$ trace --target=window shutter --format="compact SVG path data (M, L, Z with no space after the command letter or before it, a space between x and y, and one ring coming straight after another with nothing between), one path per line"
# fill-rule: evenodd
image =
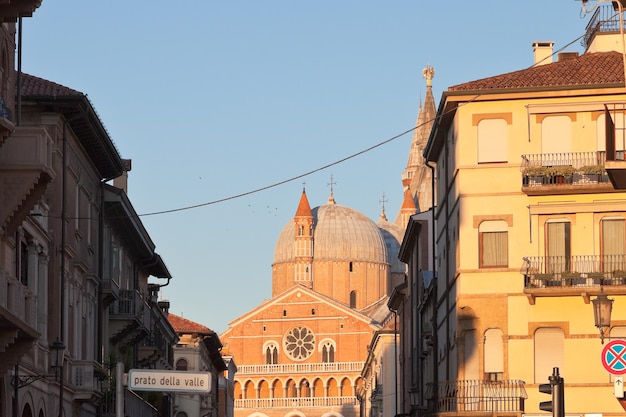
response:
M534 345L535 350L534 354L535 368L535 383L544 383L552 373L554 367L559 367L563 375L564 355L564 331L560 328L553 327L551 328L540 328L536 330L535 335Z

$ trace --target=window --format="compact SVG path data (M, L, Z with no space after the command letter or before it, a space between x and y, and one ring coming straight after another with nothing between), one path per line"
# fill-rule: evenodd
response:
M307 359L312 353L315 347L315 334L308 328L303 326L299 326L291 329L283 338L283 349L286 354L293 359L299 361Z
M546 249L547 257L546 272L551 273L557 272L570 271L571 242L570 221L551 221L546 224Z
M483 221L479 227L479 268L500 267L508 267L508 226L506 222L502 220L496 221Z
M349 299L350 304L350 308L356 308L356 291L351 291L350 294L350 301Z
M322 344L322 362L325 363L334 363L335 361L335 349L334 344L330 341L328 341Z
M504 368L503 339L502 330L493 328L495 329L489 329L485 332L484 351L484 371L486 379L493 382L502 380L503 376Z
M23 285L28 286L28 243L24 240L22 238L19 242L19 246L17 254L17 275L20 281Z
M552 373L554 367L559 367L564 375L563 369L564 363L564 333L561 328L551 327L544 328L539 328L535 331L534 340L534 359L535 383L544 382Z
M267 346L266 346L265 350L266 364L278 364L278 346L275 344L271 344Z
M609 272L617 270L626 270L625 260L626 248L626 221L622 218L606 218L601 221L601 240L602 244L601 251L604 271Z
M478 141L477 145L478 149L478 163L501 162L505 162L508 160L507 155L507 121L503 119L484 119L479 122L477 127L478 135Z
M187 371L188 369L188 364L187 360L183 359L178 359L176 362L176 370L179 371Z
M562 155L566 153L572 152L572 120L570 116L566 115L551 115L541 119L541 152L545 158L550 158L553 156ZM549 163L543 165L550 165Z

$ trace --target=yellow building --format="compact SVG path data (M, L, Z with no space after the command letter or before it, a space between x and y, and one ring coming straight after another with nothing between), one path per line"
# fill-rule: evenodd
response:
M419 369L403 368L421 378L403 389L417 394L411 402L413 414L482 415L496 411L513 415L539 415L539 402L551 399L538 391L557 367L565 382L565 412L569 415L623 415L624 409L614 395L614 379L602 364L603 345L594 323L592 302L602 290L614 299L612 323L605 336L626 338L626 193L614 188L604 166L608 156L622 160L626 142L625 118L626 110L625 69L617 15L611 6L597 8L587 28L584 53L561 52L553 59L553 42L534 42L535 64L527 69L452 86L443 95L425 152L426 161L436 164L436 231L432 241L435 249L437 280L418 280L416 267L409 266L409 294L417 281L414 309L428 315L418 323L428 340L416 342Z

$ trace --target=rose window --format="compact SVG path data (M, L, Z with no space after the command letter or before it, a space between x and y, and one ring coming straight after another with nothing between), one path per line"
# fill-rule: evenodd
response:
M311 330L306 327L300 326L292 329L284 336L283 343L285 352L293 359L299 361L307 359L313 353L315 346L315 336Z

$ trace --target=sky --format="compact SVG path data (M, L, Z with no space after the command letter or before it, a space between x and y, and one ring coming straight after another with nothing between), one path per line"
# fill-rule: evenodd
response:
M132 159L127 193L174 279L162 290L162 297L170 301L170 312L204 325L221 334L231 322L271 297L271 268L276 240L283 227L292 220L304 186L312 208L327 203L331 182L336 203L358 210L377 222L383 205L390 221L394 220L402 202L401 176L407 162L412 133L402 134L413 128L427 87L421 71L428 65L434 67L433 92L437 106L444 91L453 85L526 68L533 64L533 41L554 41L554 50L583 52L580 40L591 15L581 12L580 0L447 0L333 0L300 1L288 0L185 0L176 2L159 0L44 0L32 17L23 19L22 71L86 93L123 158Z

